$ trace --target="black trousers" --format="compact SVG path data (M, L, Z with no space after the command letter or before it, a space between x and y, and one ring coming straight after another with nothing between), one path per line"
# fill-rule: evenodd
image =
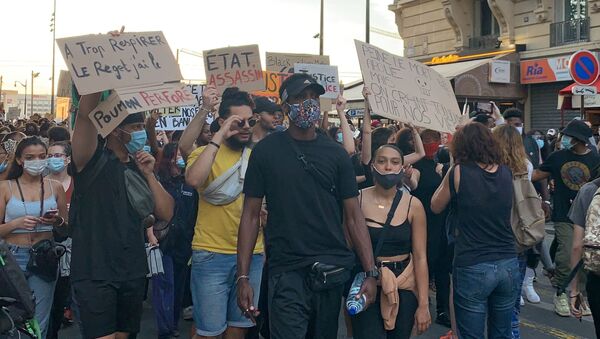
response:
M272 339L337 339L338 321L342 297L343 285L319 292L313 292L308 286L306 282L309 267L277 274L269 274L268 289L270 335Z
M70 276L64 277L59 277L56 284L53 303L51 311L50 322L48 331L47 335L47 339L58 339L58 333L61 327L65 308L70 308L71 300L71 291Z
M588 297L588 301L592 314L594 322L596 337L600 339L600 276L596 275L592 273L588 273L587 278L587 282L586 289Z
M428 263L430 279L434 278L436 290L436 310L438 314L443 312L448 314L449 310L450 280L450 275L452 267L452 256L450 252L444 225L432 225L432 227L428 227Z

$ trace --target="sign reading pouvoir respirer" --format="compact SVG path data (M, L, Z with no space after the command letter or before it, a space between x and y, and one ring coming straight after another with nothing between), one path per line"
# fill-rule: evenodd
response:
M337 66L322 65L316 64L308 64L296 63L294 66L294 73L305 73L311 75L318 83L324 87L325 93L321 97L323 98L336 99L340 93L338 71Z
M149 32L125 33L118 36L104 35L88 35L57 39L57 44L68 67L74 82L80 94L88 94L105 90L152 84L157 84L172 81L178 81L182 79L179 68L170 48L162 32Z
M371 94L368 99L374 114L383 116L390 119L413 124L417 126L444 132L454 132L456 126L462 122L460 111L454 92L449 81L431 68L421 63L395 55L369 44L355 40L360 66L365 84L370 90Z

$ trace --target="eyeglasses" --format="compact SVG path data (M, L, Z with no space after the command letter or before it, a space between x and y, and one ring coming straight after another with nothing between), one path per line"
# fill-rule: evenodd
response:
M238 127L241 128L245 127L246 123L247 122L250 128L256 125L256 119L252 118L251 119L243 120L239 121L238 123Z
M66 154L62 153L56 153L52 154L48 154L47 157L48 158L57 158L66 157Z

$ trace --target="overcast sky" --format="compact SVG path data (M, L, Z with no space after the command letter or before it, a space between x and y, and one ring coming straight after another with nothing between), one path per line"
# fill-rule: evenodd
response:
M319 54L319 40L312 37L319 32L319 12L320 0L154 0L57 0L56 38L104 32L125 26L129 32L162 30L174 53L177 48L199 51L228 46L259 44L264 67L264 51ZM14 82L28 80L29 85L32 70L41 73L35 81L35 94L49 94L51 85L52 35L49 27L52 10L52 0L0 0L0 27L2 47L0 51L0 73L3 77L3 89L15 89ZM345 83L361 78L353 39L365 40L365 0L325 0L324 53L330 56L331 64L339 67L340 76ZM371 0L371 27L390 32L397 33L394 13L387 9L392 0ZM180 66L185 79L205 79L202 58L180 53ZM371 32L371 43L395 54L402 54L402 40ZM56 53L56 81L61 69L67 69L57 48Z

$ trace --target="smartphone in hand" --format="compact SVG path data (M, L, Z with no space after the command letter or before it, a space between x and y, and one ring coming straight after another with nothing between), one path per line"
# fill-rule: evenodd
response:
M58 210L49 210L45 212L42 217L46 219L49 219L53 217L57 214L58 214Z

